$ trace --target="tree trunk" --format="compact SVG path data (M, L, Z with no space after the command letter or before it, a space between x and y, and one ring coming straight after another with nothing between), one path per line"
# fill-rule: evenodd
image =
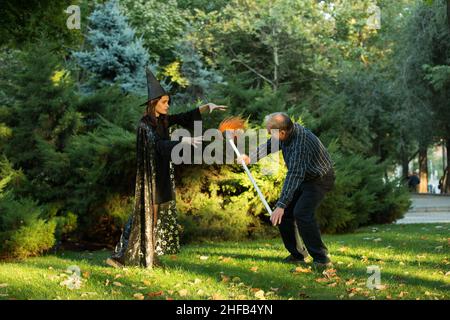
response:
M419 149L419 177L420 181L418 193L427 193L428 191L428 176L427 155L427 146L421 145Z
M408 156L404 150L403 147L401 152L402 162L402 177L404 180L405 181L407 180L409 172L409 161Z
M446 158L446 167L444 173L444 179L443 183L444 189L443 189L445 194L446 194L450 193L450 138L447 138L446 141L446 147L447 151Z
M278 44L276 43L273 48L273 57L274 65L273 84L273 90L276 92L278 88L279 76L278 74L279 64ZM276 35L275 33L275 29L273 27L272 31L272 35L274 39Z

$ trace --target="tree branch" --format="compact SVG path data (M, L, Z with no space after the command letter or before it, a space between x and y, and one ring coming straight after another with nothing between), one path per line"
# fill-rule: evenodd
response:
M232 61L236 61L240 63L246 67L248 69L267 82L271 84L272 88L274 85L273 81L272 81L260 73L243 61L239 59L237 55L231 47L229 47L231 52L235 58L233 59L232 60Z

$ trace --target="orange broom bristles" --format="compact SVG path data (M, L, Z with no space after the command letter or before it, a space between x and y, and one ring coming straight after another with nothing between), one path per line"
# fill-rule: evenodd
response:
M245 120L238 116L232 116L223 120L220 124L218 130L223 133L224 132L228 130L233 130L244 129L246 124Z

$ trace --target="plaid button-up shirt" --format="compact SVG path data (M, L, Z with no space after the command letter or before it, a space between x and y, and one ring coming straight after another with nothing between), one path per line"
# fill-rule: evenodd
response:
M284 209L291 201L296 190L304 180L311 180L322 177L333 168L333 163L328 152L319 139L309 130L299 124L295 123L293 131L287 140L283 141L279 141L283 156L285 162L288 170L281 194L276 206ZM249 155L251 163L255 163L260 159L269 154L279 150L272 150L272 140L270 137L267 142L261 145L253 152Z

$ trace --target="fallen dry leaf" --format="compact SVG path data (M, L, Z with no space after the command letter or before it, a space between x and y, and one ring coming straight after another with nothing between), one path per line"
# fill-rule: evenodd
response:
M212 295L211 298L213 300L224 300L222 295L220 293L216 293Z
M151 285L151 282L148 280L144 280L142 281L144 285L149 286Z
M254 266L249 269L253 272L257 272L258 271L258 267L256 266Z
M352 278L353 279L349 279L349 280L345 282L346 286L352 285L352 284L356 282L356 280Z
M230 257L226 257L220 256L219 255L218 260L227 263L225 262L230 262L232 259Z
M265 299L265 292L262 290L260 290L254 293L255 297L262 300L263 299Z
M377 290L380 290L381 291L386 289L387 287L387 285L376 285L373 287Z
M89 296L92 295L97 295L97 292L84 292L80 295L83 297Z
M309 296L305 293L304 292L300 292L299 295L300 298L308 299L310 296Z
M141 293L137 293L133 295L134 298L138 300L144 300L144 295Z
M331 280L329 279L325 277L326 278L318 278L314 280L319 283L328 282Z
M178 292L180 296L184 297L188 295L188 290L186 289L181 289L183 290L179 290Z
M122 283L118 282L113 282L113 285L120 287L124 286L123 285Z
M152 297L160 296L164 294L164 293L163 291L159 291L157 292L153 292L147 293L147 296Z
M330 287L336 287L337 286L337 282L334 282L327 285Z
M305 268L300 267L296 267L294 270L295 275L296 274L301 273L311 273L312 271L311 267Z
M328 278L332 278L337 276L336 273L336 269L327 269L322 272L323 275Z
M200 289L195 293L200 296L205 294L204 290Z

